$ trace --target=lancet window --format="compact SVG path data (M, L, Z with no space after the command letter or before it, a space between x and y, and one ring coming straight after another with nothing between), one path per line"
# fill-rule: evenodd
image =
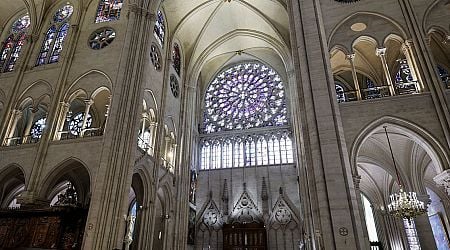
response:
M11 28L10 33L4 41L1 48L0 55L0 73L13 71L16 63L20 55L20 53L25 42L27 35L27 31L30 24L30 18L28 14L21 17L14 22Z
M36 64L36 66L47 64L55 63L59 61L59 58L63 48L63 44L66 37L68 33L69 27L69 21L71 16L73 12L73 5L65 5L56 12L52 20L51 25L47 31L45 38L41 47L39 55Z
M154 31L154 35L158 42L161 47L164 47L165 33L165 20L162 11L159 10L157 13L156 22L155 21Z
M344 89L340 83L336 82L335 81L335 85L336 95L338 103L346 102L347 101L345 96L345 92Z
M445 88L450 88L450 75L448 71L443 67L440 65L437 66L437 71L439 76L441 80L444 85Z
M69 131L72 135L78 136L81 132L82 130L84 117L84 113L82 112L78 113L70 120L70 121L68 125ZM85 127L86 128L90 128L92 124L92 117L89 113L87 116Z
M181 66L181 57L179 45L175 43L173 47L172 54L172 56L173 66L178 75L179 76L180 76Z
M99 3L96 16L95 23L107 22L112 21L119 20L123 4L123 0L100 0Z
M200 169L210 169L287 164L294 163L292 137L288 123L284 84L280 76L271 68L263 64L255 62L248 62L239 64L228 68L218 74L208 87L205 94L203 120L200 130L202 134L200 142Z

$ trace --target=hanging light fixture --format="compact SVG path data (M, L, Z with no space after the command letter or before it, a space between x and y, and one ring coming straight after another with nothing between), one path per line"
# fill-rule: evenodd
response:
M390 195L390 202L388 205L388 209L389 213L395 217L406 219L410 222L411 220L420 215L426 213L427 210L423 201L418 200L416 192L406 192L403 190L403 186L400 179L392 149L391 145L387 131L387 127L385 125L384 128L389 147L395 170L398 184L400 188L399 193L394 193Z

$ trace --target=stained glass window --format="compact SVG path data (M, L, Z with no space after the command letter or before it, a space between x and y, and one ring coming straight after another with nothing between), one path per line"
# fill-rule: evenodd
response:
M84 116L84 114L85 113L81 112L77 114L70 120L69 125L69 132L73 135L77 136L80 135L82 128ZM92 118L90 114L88 114L86 121L85 129L86 128L90 128L92 124Z
M42 135L43 131L45 127L46 122L46 118L44 117L45 118L41 118L34 122L33 126L32 126L30 134L33 139L40 139Z
M57 11L53 17L51 25L47 31L39 55L37 59L36 66L47 64L55 63L59 61L59 58L63 48L63 44L66 37L68 33L69 27L69 23L68 23L73 12L73 5L66 5Z
M440 78L443 83L445 88L450 88L450 75L448 71L443 67L441 65L437 65L437 68L438 74Z
M99 3L96 16L95 23L107 22L112 21L119 20L120 18L121 11L123 4L123 0L100 0Z
M201 169L234 168L238 167L263 166L285 164L290 164L294 163L293 150L293 144L291 138L291 133L286 129L269 132L264 132L263 136L253 134L248 136L242 135L227 135L226 138L211 138L207 137L202 139L200 143L200 165Z
M9 35L2 44L4 45L1 47L0 56L0 73L6 72L10 72L14 70L15 64L19 57L23 46L25 43L27 35L26 34L27 30L30 25L30 20L29 15L25 15L20 18L13 23L11 27L11 30Z
M95 50L99 50L104 48L108 46L108 45L112 43L116 36L116 32L113 29L109 28L103 28L93 32L90 36L88 42L91 48Z
M338 103L345 102L346 102L345 92L343 87L339 83L335 83L336 96L337 98Z
M164 47L165 31L165 22L164 17L162 11L159 10L157 13L157 16L154 28L154 35L161 47Z
M272 69L264 65L257 63L244 63L229 68L218 75L212 82L206 90L204 120L203 129L205 133L211 133L221 131L237 130L269 126L280 126L287 125L287 110L285 98L284 85L279 75Z
M152 44L150 50L150 58L155 70L160 71L161 69L161 55L158 49L155 44Z
M173 66L178 75L179 76L180 76L181 64L181 58L179 45L175 43L172 52L172 56Z
M256 62L240 63L225 69L214 78L206 90L204 104L203 123L201 127L200 156L202 169L208 169L273 165L294 163L292 138L288 126L287 107L283 82L278 74L268 66ZM264 127L264 130L258 129Z

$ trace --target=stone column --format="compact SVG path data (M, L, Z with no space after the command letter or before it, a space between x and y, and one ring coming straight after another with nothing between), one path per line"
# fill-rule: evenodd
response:
M389 88L390 95L392 96L396 95L394 86L390 73L389 68L387 64L385 53L386 53L386 48L377 48L376 50L376 54L379 58L380 57L383 70L385 76L386 82Z
M372 206L373 215L375 223L378 239L383 245L384 250L385 249L390 249L389 246L389 241L387 229L385 222L383 218L385 213L384 207L374 206Z
M450 169L448 169L437 175L433 178L434 181L437 185L442 187L450 197Z
M145 112L143 113L142 114L142 118L141 116L142 121L141 126L141 131L139 135L140 140L139 138L138 140L140 145L142 142L142 146L144 147L144 150L148 150L148 141L147 143L144 139L144 135L146 124L146 120L148 117L148 116Z
M169 167L169 161L168 157L170 149L171 139L172 138L168 135L166 135L164 139L164 147L162 148L163 152L164 164L165 167Z
M411 50L411 57L413 58L418 69L418 80L429 89L438 118L442 128L442 131L445 136L445 141L442 137L443 144L445 142L449 148L450 146L450 104L442 87L442 84L436 72L436 67L430 48L426 44L426 35L422 27L422 23L418 20L416 11L411 3L411 0L398 0L407 28L410 32L412 44L415 46L410 46Z
M5 144L9 146L12 140L11 139L14 135L18 122L22 117L23 115L22 111L18 110L13 110L11 118L11 122L12 121L9 127L9 132L6 137L5 140Z
M298 167L300 197L304 197L302 204L306 234L312 237L312 250L321 247L325 249L367 249L364 241L362 223L353 182L348 152L345 141L339 107L335 101L335 88L331 68L329 49L324 28L320 0L305 0L299 1L289 0L287 4L290 21L291 45L292 50L293 66L295 70L295 83L289 90L291 97L293 110L292 114L294 130L298 147L297 153L301 154L302 164Z
M111 103L111 113L115 115L110 117L103 136L103 144L108 146L103 148L98 169L96 175L96 183L95 188L92 192L92 196L82 249L121 249L123 245L123 237L125 233L126 223L122 216L128 212L128 198L135 161L135 155L137 147L136 139L140 125L141 109L144 86L143 74L146 64L146 56L148 52L148 46L153 26L149 18L148 8L141 0L138 4L130 2L128 6L129 13L124 13L124 21L128 23L122 33L126 45L122 51L120 63L116 77L112 97L115 101ZM153 182L157 183L157 174L151 177ZM151 193L153 199L157 199ZM153 222L149 219L148 224Z
M362 222L363 233L364 241L365 241L367 245L364 247L369 248L370 248L370 243L369 245L370 240L368 234L367 226L365 222L366 222L365 214L364 209L364 205L362 200L361 197L360 187L361 177L360 175L353 175L353 179L356 195L357 202L359 209L360 214L360 218Z
M154 122L150 122L150 138L149 143L151 148L150 149L150 155L154 155L155 148L155 144L156 132L158 123Z
M59 114L56 119L57 124L56 131L54 136L54 140L59 140L63 131L66 120L67 119L70 107L70 104L66 102L61 102L60 104L61 108L60 109Z
M425 214L421 215L414 219L416 227L417 234L419 238L420 244L423 250L424 249L437 249L434 237L431 226L429 220L428 216L425 212ZM428 194L417 194L417 198L421 201L422 201L427 205L431 203L431 201Z
M418 92L422 92L425 90L425 86L423 85L423 81L420 77L419 71L419 67L417 62L413 55L413 49L414 45L412 41L410 40L406 40L402 45L401 49L406 58L408 64L412 74L413 80L417 81L416 86Z
M356 70L354 63L355 53L346 55L346 58L350 63L352 71L352 74L357 100L362 100L362 97L359 83Z
M86 100L85 101L85 109L83 119L80 135L79 135L80 137L84 137L85 129L86 131L87 121L90 110L91 107L94 102L92 99L88 99Z
M26 122L27 122L26 125L23 135L22 139L22 143L24 143L24 144L30 141L31 137L30 136L31 129L33 124L34 118L36 114L39 110L39 109L34 107L30 109L30 114Z

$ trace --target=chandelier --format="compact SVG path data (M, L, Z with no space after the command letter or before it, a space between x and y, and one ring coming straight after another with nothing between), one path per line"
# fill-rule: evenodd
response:
M399 174L396 164L391 145L387 131L387 127L385 125L384 128L389 147L395 170L398 184L400 188L399 193L394 193L390 195L390 202L388 205L388 209L389 213L395 217L405 219L409 222L416 217L426 212L427 210L423 201L418 200L416 192L406 192L403 190L403 186L400 181Z
M63 192L58 195L58 200L55 204L55 206L73 206L73 207L77 206L77 193L72 184L73 183L68 182L67 184L67 188Z

